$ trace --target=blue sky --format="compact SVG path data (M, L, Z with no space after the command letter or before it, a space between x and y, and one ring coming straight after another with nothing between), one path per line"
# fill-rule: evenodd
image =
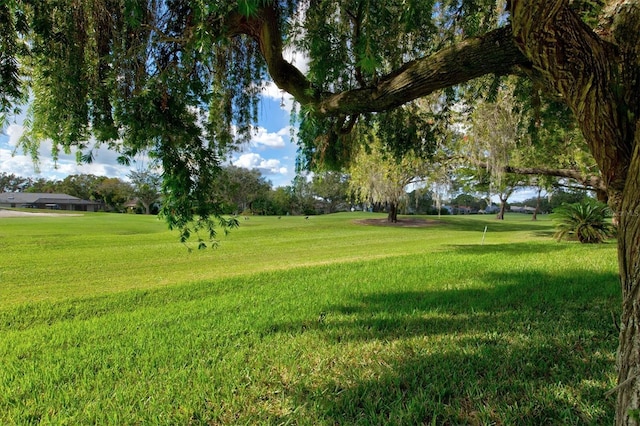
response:
M273 83L267 83L260 106L258 126L254 130L254 134L251 142L243 146L241 152L235 152L231 155L230 162L241 167L260 170L263 176L270 181L275 187L289 185L295 174L296 147L290 138L290 113L293 101L288 94L284 97ZM52 160L50 142L43 142L39 154L40 161L39 172L36 171L31 158L18 151L13 155L17 141L23 131L22 123L24 119L24 115L12 118L0 136L0 172L11 173L26 177L53 179L61 179L72 174L90 174L125 179L129 171L145 167L144 160L130 166L122 166L117 163L118 154L106 149L97 150L94 162L90 164L78 164L75 159L75 155L60 154L57 165Z
M252 140L242 147L241 151L232 153L228 162L240 167L259 170L265 178L271 182L274 187L289 185L295 176L295 164L297 147L291 140L290 114L293 104L291 96L283 93L272 83L265 83L265 87L260 105L258 126L254 130ZM94 162L90 164L78 164L75 159L75 155L60 154L56 167L51 156L51 145L48 141L42 143L40 151L40 161L39 174L35 169L31 158L19 152L12 156L15 145L23 130L22 123L24 115L13 119L0 135L0 172L11 173L26 177L53 179L60 179L73 174L93 174L98 176L117 177L125 180L131 171L146 167L144 159L128 166L122 166L117 163L118 154L103 148L97 152ZM511 202L534 197L534 190L525 189L518 191L510 198Z

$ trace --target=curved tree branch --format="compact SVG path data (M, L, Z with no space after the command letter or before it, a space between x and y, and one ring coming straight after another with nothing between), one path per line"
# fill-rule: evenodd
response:
M593 189L597 191L606 191L606 186L601 176L595 175L587 175L578 170L572 169L558 169L543 167L520 167L507 165L501 168L501 172L523 175L537 175L557 177L573 179L585 186ZM490 167L485 163L479 162L481 163L475 163L476 166L484 168Z
M583 185L598 191L606 191L606 187L601 177L592 175L585 175L578 170L568 169L553 169L541 167L521 167L505 166L503 170L507 173L510 173L526 175L537 175L561 177L573 179L579 182Z
M438 90L466 82L487 74L506 74L514 72L517 66L529 66L530 62L525 57L514 42L511 28L507 26L492 31L482 36L467 39L427 57L421 58L407 63L395 71L380 78L373 86L336 93L321 93L313 88L312 84L298 69L283 58L282 34L279 24L277 7L274 2L253 16L249 17L237 16L231 20L230 30L231 34L247 34L256 40L266 61L269 73L278 87L293 95L296 100L304 105L314 106L317 113L331 116L356 114L389 110Z
M391 109L444 88L463 83L487 74L508 74L513 72L516 66L528 66L529 62L522 54L513 41L510 27L504 27L488 33L480 37L470 38L427 57L415 60L407 63L394 72L379 79L376 85L363 89L353 90L325 96L319 104L318 110L323 114L377 112Z
M533 1L511 0L511 8L514 36L525 55L532 60L534 66L557 90L574 113L603 175L605 183L610 191L621 192L625 185L632 150L633 130L627 114L625 102L619 95L625 91L616 90L616 84L622 85L616 63L620 63L615 46L598 37L569 7L568 2L561 0Z
M265 60L269 74L278 88L291 94L299 102L304 105L317 103L320 99L319 95L310 82L299 69L284 59L283 54L283 38L280 26L279 16L276 1L261 8L259 12L250 16L246 16L236 13L229 18L227 24L229 36L244 34L254 39L258 45L262 55Z

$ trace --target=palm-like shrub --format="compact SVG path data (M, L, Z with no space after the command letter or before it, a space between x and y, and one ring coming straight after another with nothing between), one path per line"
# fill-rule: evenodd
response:
M615 228L608 219L611 212L607 205L593 200L587 200L578 203L568 204L564 204L556 209L553 216L556 222L556 232L554 236L558 241L565 239L576 239L582 243L600 243L615 235Z

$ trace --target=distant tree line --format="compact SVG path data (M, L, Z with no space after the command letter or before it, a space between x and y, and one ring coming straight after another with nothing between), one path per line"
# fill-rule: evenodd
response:
M314 175L311 179L301 176L295 177L290 185L276 188L257 170L251 170L234 166L224 166L218 176L214 191L210 196L221 203L224 214L265 215L305 215L331 213L349 209L347 181L346 175L336 172L328 172ZM129 181L90 174L82 174L70 175L61 180L18 176L12 173L0 172L0 192L63 193L83 199L102 203L107 211L122 212L133 209L146 214L157 213L162 198L161 175L148 171L133 171L128 175Z
M129 206L144 214L157 213L158 209L154 204L160 202L160 176L150 171L134 171L129 174L129 182L120 179L90 174L80 174L70 175L60 180L41 178L24 177L13 174L0 173L0 192L56 193L62 193L83 199L103 203L105 211L124 212Z
M222 203L224 214L259 215L309 215L333 213L357 208L377 212L389 212L389 203L383 200L360 200L353 196L353 183L347 174L331 171L316 174L310 179L304 176L296 176L288 186L275 187L257 170L251 170L234 166L225 166L219 175L216 190L211 196ZM84 199L103 203L106 211L121 212L129 210L145 214L154 214L158 212L162 192L160 175L149 171L132 171L128 176L128 181L89 174L70 175L60 180L26 177L0 172L0 192L63 193ZM490 205L487 199L459 188L459 193L448 202L452 210L436 208L432 191L422 188L405 193L400 204L395 207L402 214L445 214L456 213L461 209L466 213L475 213L483 211ZM548 196L530 199L510 204L516 206L538 207L538 213L549 213L559 206L582 201L589 196L585 189L566 190L562 188L556 188Z

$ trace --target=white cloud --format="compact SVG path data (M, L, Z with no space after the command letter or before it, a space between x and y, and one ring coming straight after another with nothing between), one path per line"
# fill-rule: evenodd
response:
M19 139L22 135L24 131L24 127L22 125L16 124L12 124L7 127L6 132L9 138L9 144L13 147L17 146L17 143Z
M124 180L134 166L122 166L117 161L119 154L104 147L94 149L94 159L92 163L78 163L74 152L67 154L60 152L56 163L52 156L52 141L45 141L41 142L38 154L38 164L37 168L29 154L25 156L20 148L15 149L21 136L24 131L24 127L18 124L13 124L7 127L6 134L8 138L8 143L0 143L0 170L6 173L11 173L22 176L29 177L35 176L50 179L60 179L73 174L93 174L99 176L118 177Z
M278 159L266 159L255 153L247 153L241 155L236 159L231 162L236 166L251 169L258 169L261 173L274 175L283 174L287 174L288 170Z
M0 148L0 171L7 173L11 173L22 176L29 176L34 174L34 166L31 158L23 155L18 155L12 156L12 150Z
M271 148L281 148L285 147L285 141L284 137L288 136L290 131L290 127L285 127L281 129L277 132L269 132L263 127L257 126L252 129L252 133L251 144L258 147L261 146L265 146Z
M278 88L274 82L270 81L264 81L262 84L261 92L264 97L272 99L280 103L280 109L290 114L293 109L294 100L293 96L286 92Z

